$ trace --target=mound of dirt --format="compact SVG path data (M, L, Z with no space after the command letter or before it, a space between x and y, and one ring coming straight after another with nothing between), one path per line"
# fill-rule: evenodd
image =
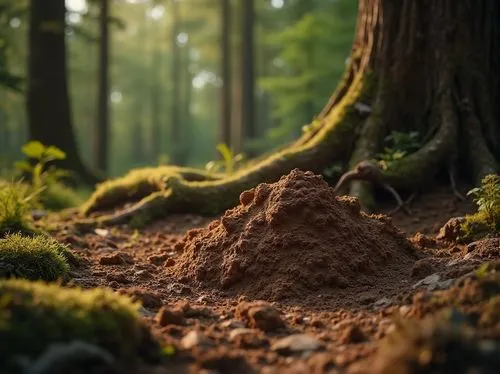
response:
M206 228L189 230L181 241L184 251L169 270L175 278L196 283L200 286L234 291L255 298L273 300L305 297L313 293L327 292L358 286L369 286L387 274L405 276L401 271L407 271L408 267L415 260L411 244L386 216L367 215L361 212L357 199L350 197L337 197L321 176L296 169L273 184L263 184L240 194L240 205L226 212L221 219L211 222Z

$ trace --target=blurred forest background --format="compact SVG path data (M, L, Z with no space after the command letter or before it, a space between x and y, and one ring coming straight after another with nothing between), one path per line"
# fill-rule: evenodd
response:
M66 24L67 72L70 92L69 101L78 149L85 163L93 170L99 170L109 177L119 175L134 167L172 163L203 167L211 160L218 158L216 145L223 143L232 149L233 154L258 155L293 140L323 107L343 72L351 47L357 13L357 1L347 0L66 0ZM26 107L26 79L30 55L28 45L30 2L22 0L0 0L0 167L8 167L23 157L20 149L30 137ZM51 87L43 87L47 95L51 95Z

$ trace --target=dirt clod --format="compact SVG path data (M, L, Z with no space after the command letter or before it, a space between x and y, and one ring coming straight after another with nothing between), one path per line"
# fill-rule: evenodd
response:
M271 305L262 301L256 302L241 302L236 309L236 317L241 319L246 322L249 327L259 329L266 332L275 331L282 328L285 328L285 324L281 318L279 311Z
M324 289L329 293L349 287L362 286L381 279L389 272L409 272L409 266L414 258L412 246L402 233L383 216L370 216L360 212L358 200L351 197L337 197L321 176L296 169L273 184L262 184L241 194L239 206L227 211L221 219L212 222L207 227L188 231L181 241L184 251L169 270L174 277L186 279L203 287L232 290L255 299L277 300L288 299L302 300L313 292Z
M360 327L354 324L349 326L345 329L341 335L340 340L341 344L354 344L361 343L367 340L367 338L365 334L361 329Z
M185 319L182 310L174 308L162 307L156 315L156 319L160 326L175 325L185 325Z
M134 262L133 258L130 255L122 253L114 253L114 254L102 256L99 260L100 265L116 265L133 264Z

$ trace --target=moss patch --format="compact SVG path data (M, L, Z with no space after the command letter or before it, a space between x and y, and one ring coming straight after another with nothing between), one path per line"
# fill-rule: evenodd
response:
M33 233L37 231L32 227L29 212L37 205L34 199L30 197L30 187L23 183L19 182L9 182L0 180L0 236L6 232L18 232Z
M46 284L39 282L30 282L22 280L0 280L0 341L9 343L0 345L0 356L8 362L2 362L11 372L15 372L16 359L23 356L33 360L52 344L80 341L100 347L110 353L118 360L129 363L144 359L156 359L159 353L159 348L149 332L139 319L138 304L134 304L128 298L103 289L84 290L76 289L66 289L54 284Z
M64 246L48 236L39 235L32 237L26 237L19 234L12 234L0 240L0 277L5 278L15 277L36 280L54 281L63 278L67 276L70 268L68 262L76 262L76 257Z

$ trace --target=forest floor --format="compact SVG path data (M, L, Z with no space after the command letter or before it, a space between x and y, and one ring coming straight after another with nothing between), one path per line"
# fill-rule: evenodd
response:
M143 318L162 342L173 346L175 351L165 365L141 368L143 373L303 373L371 372L358 364L373 356L382 339L394 328L393 315L398 313L406 317L421 319L447 306L445 301L441 304L432 304L430 294L440 292L452 305L456 295L469 286L469 293L474 293L474 287L462 280L482 263L500 257L499 239L489 239L466 246L435 238L439 230L450 218L473 212L474 207L471 201L458 201L447 186L440 186L417 196L411 205L412 214L408 216L402 210L392 215L392 224L380 220L376 230L366 226L371 236L381 236L372 242L369 235L362 236L339 221L327 221L336 236L316 226L313 236L325 235L325 242L320 238L301 239L296 242L310 252L310 256L285 258L269 253L254 253L255 267L250 264L238 265L251 269L236 277L225 287L217 287L219 269L230 277L234 269L227 264L242 254L236 250L221 252L223 257L212 263L209 257L199 258L206 243L196 244L196 240L222 240L233 249L235 243L225 236L232 226L247 225L253 219L245 202L225 218L190 215L171 216L138 231L124 225L83 234L74 231L71 216L52 234L84 259L84 264L72 271L73 283L84 288L107 287L141 301ZM377 257L381 252L386 259L380 263L368 253L366 262L343 261L322 256L326 244L347 252L350 246L339 242L352 240L355 246L366 246ZM266 226L254 246L263 252L272 228ZM335 271L343 276L325 282L321 275L316 283L310 283L312 276ZM294 226L284 217L285 235L304 229L304 225ZM354 213L343 218L358 222L369 219ZM389 201L378 209L382 212L393 209L393 203ZM383 235L392 236L386 243L397 247L388 249L381 248L386 242ZM279 249L280 238L275 236L272 242ZM282 190L272 199L279 199L286 195ZM246 231L236 227L236 234L241 236ZM294 242L286 239L283 246L293 246ZM321 261L338 262L338 268L329 263L325 265ZM307 239L320 250L307 246ZM332 209L350 209L336 204ZM268 205L267 215L277 214L277 208L270 213ZM294 276L282 282L288 272ZM463 186L459 189L464 195L468 188ZM207 249L216 252L216 247L208 245ZM207 265L206 274L198 268ZM384 225L393 225L398 228L393 230ZM206 228L198 231L187 231L194 228ZM319 256L317 264L311 256ZM474 307L465 305L463 311ZM223 225L227 233L220 233ZM329 281L333 287L324 287Z

